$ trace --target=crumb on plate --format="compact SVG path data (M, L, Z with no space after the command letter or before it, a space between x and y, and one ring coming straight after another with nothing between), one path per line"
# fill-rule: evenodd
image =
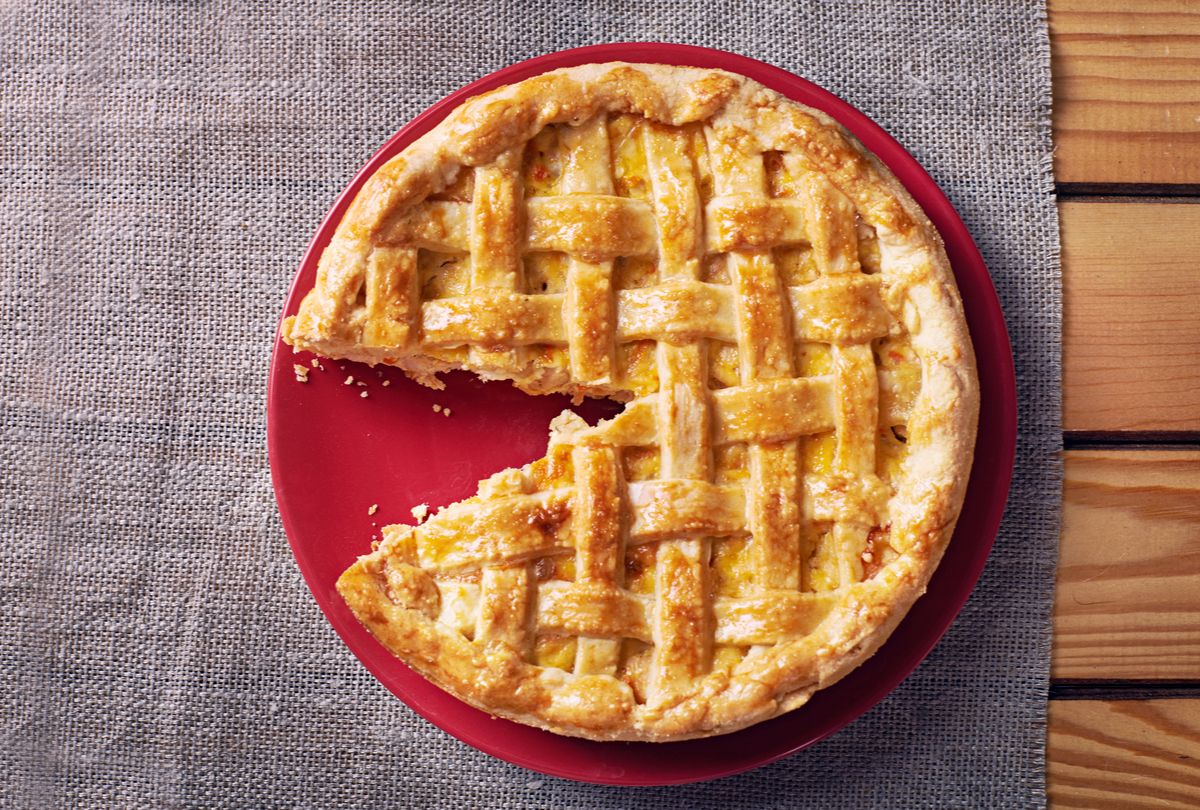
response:
M301 364L293 364L293 368L296 380L301 383L306 383L308 380L309 369Z

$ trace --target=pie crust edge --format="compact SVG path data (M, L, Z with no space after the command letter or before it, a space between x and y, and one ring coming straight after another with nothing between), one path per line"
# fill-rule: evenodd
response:
M731 674L723 685L699 680L700 690L643 715L639 725L623 725L631 708L612 704L622 698L587 678L576 679L575 700L551 700L546 690L562 684L541 684L537 668L501 651L484 653L439 628L423 614L394 605L380 583L381 551L362 558L341 577L337 588L356 615L383 644L439 686L485 711L560 733L594 739L677 740L729 732L799 707L817 690L835 683L878 649L927 586L951 536L965 492L973 452L979 397L970 339L944 246L931 223L893 174L828 116L790 101L742 77L714 70L614 63L558 70L472 99L369 179L351 206L321 260L318 286L329 294L346 262L367 261L371 234L390 210L416 203L445 184L459 166L486 163L551 123L583 120L601 112L633 112L672 126L703 120L719 113L725 121L744 124L763 140L800 153L854 202L862 217L914 255L902 274L884 277L890 308L901 313L922 368L922 385L909 422L909 465L891 502L892 541L902 553L815 634L773 648L754 674ZM285 321L284 338L298 348L376 363L383 359L377 352L364 355L331 330L330 306L350 306L334 294L322 300L309 295L296 318ZM396 363L420 379L443 369L413 356Z

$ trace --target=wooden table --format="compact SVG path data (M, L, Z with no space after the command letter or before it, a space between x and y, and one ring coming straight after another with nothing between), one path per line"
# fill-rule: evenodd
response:
M1055 607L1048 757L1049 798L1054 807L1200 807L1200 2L1050 0L1055 96L1055 167L1062 224L1064 289L1063 412L1065 459L1064 513Z

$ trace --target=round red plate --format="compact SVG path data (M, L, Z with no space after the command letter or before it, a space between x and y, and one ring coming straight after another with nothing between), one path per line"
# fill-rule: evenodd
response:
M285 314L294 314L304 293L313 286L318 258L356 192L378 167L431 128L467 97L559 67L606 61L651 62L717 68L743 74L802 103L824 110L845 126L894 171L941 231L961 290L978 358L982 394L981 427L966 503L953 540L928 590L880 651L840 683L819 693L803 709L732 735L670 744L597 743L563 737L491 717L455 699L398 662L361 627L335 591L335 581L388 522L411 522L410 509L417 504L444 505L473 494L477 480L506 467L522 465L544 454L550 419L569 403L561 397L528 397L505 383L483 383L466 374L449 375L444 393L421 388L397 372L323 360L304 385L297 382L292 363L310 364L311 355L296 355L277 339L270 374L267 409L270 464L283 523L299 566L318 603L346 644L381 682L419 714L461 740L496 757L543 773L589 782L628 785L670 784L716 778L763 765L806 747L847 725L882 699L929 653L962 607L985 564L1005 506L1015 449L1016 411L1013 364L1002 312L985 266L963 223L930 177L898 143L856 109L810 82L756 60L715 50L659 43L623 43L587 47L550 54L505 68L459 90L418 116L381 147L336 201L305 254L285 305ZM587 403L581 411L590 418L617 410L609 403Z

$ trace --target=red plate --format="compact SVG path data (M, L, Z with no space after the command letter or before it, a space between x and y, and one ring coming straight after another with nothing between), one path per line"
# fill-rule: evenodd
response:
M289 294L284 313L294 314L304 293L313 286L318 258L356 192L378 167L431 128L467 97L559 67L618 60L719 68L745 75L799 102L824 110L850 130L898 176L941 231L961 290L977 354L982 393L981 426L966 503L953 540L924 597L918 601L887 643L857 670L795 712L731 735L669 744L597 743L563 737L491 717L455 699L397 661L362 628L335 591L335 581L386 523L412 521L408 510L417 504L444 505L473 494L477 480L506 467L522 465L544 454L550 419L569 403L562 397L528 397L505 383L483 383L466 374L449 375L444 393L421 388L392 369L377 371L358 364L323 361L324 371L313 369L306 385L297 383L292 365L311 361L277 340L270 374L268 404L268 442L274 484L283 522L298 564L321 609L350 649L381 682L420 715L461 740L493 756L543 773L589 782L625 785L660 785L712 779L764 765L810 745L847 725L881 700L929 653L961 609L985 564L1005 505L1015 452L1016 401L1013 362L1002 312L982 258L952 206L919 164L883 130L850 105L809 82L762 62L716 50L659 43L618 43L553 53L505 68L459 90L415 118L377 152L336 201L310 245ZM587 403L582 411L588 419L617 410L609 403ZM449 408L450 417L434 411L434 404Z

